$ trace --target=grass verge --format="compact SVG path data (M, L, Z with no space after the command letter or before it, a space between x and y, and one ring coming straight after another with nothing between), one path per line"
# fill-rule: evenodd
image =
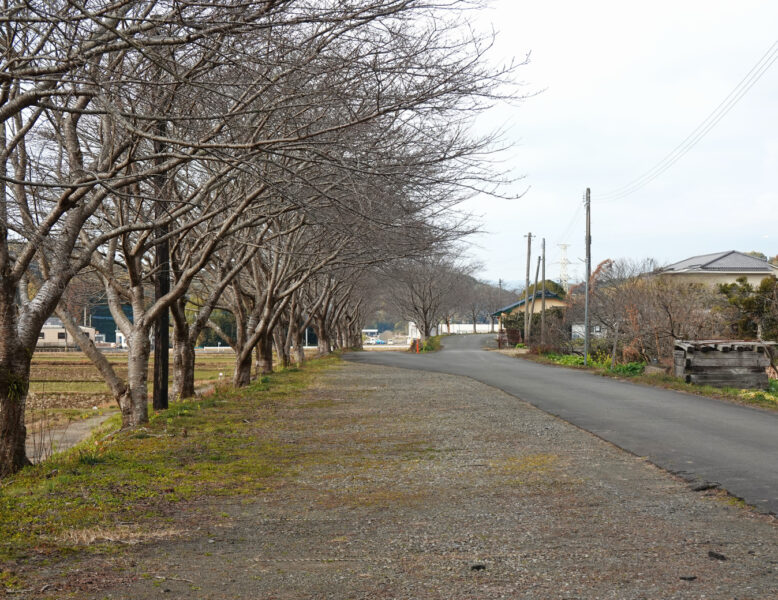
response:
M291 472L299 456L297 451L274 437L273 426L278 408L290 404L318 373L340 360L334 356L307 362L305 368L283 370L241 389L221 388L205 398L171 404L168 410L154 413L147 426L106 436L105 428L77 447L0 482L0 575L7 572L1 565L38 556L56 556L75 551L108 552L119 543L130 543L174 533L171 517L180 503L204 497L258 494L272 486L274 480ZM117 415L105 427L116 429L119 423Z
M429 337L420 348L420 352L435 352L441 350L441 335Z
M630 363L623 365L616 365L616 370L611 370L609 360L599 361L593 360L588 367L583 367L583 357L575 355L561 355L550 353L546 354L523 354L522 358L538 362L571 368L588 370L602 376L626 380L635 383L679 391L756 406L778 411L778 381L771 380L769 390L752 390L732 388L719 388L711 386L691 384L669 374L655 373L647 374L643 372L643 363Z

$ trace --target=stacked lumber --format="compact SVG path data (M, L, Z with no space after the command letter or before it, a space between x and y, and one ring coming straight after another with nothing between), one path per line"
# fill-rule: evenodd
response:
M688 383L721 387L729 387L745 389L766 389L769 383L767 369L771 365L770 353L775 351L776 344L772 342L756 342L732 340L707 340L695 341L675 340L674 355L675 376L682 378Z

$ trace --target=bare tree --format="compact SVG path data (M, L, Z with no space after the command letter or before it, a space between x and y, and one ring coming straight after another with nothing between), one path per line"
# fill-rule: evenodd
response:
M493 139L467 135L467 123L497 95L511 69L487 69L482 59L491 42L469 32L459 10L471 4L465 0L431 4L421 0L370 0L358 3L270 0L262 3L222 2L42 2L34 0L2 9L4 38L0 106L0 450L0 477L24 465L24 411L31 359L43 321L56 310L68 313L60 298L74 276L91 265L102 280L113 315L129 341L128 382L122 382L102 363L121 408L125 427L145 422L150 322L181 301L204 269L237 276L239 269L225 267L223 254L232 235L273 221L258 208L276 200L303 220L299 244L322 223L336 240L351 239L361 229L396 231L382 240L383 252L362 260L375 261L419 254L424 246L455 238L468 228L451 209L476 189L490 191L501 181L488 164ZM299 289L321 266L316 261L296 269L264 299L273 308L244 330L248 351L261 341L265 359L272 329ZM360 317L360 300L345 297L343 283L328 291L329 324L342 329L337 343L346 344ZM255 285L273 271L280 257L302 256L299 245L280 254L265 244L247 264ZM163 267L164 244L171 243L175 278L169 291L149 300L149 281ZM235 278L226 286L245 301L247 292ZM241 199L229 193L238 180L247 192ZM124 305L132 306L132 320L124 316ZM338 315L352 317L345 328ZM218 302L208 294L202 305Z
M451 296L462 279L462 268L454 264L452 260L444 256L433 256L426 258L414 259L398 262L387 270L387 276L393 284L390 288L391 301L398 311L407 319L415 323L423 340L427 339L432 333L432 329L438 324L448 311L448 307L452 305Z
M716 337L723 331L725 321L717 308L722 302L712 290L702 285L679 282L668 277L654 274L656 265L654 261L631 262L623 261L603 261L592 275L590 307L593 321L601 326L610 351L615 357L617 348L626 360L652 360L669 361L672 357L674 339L698 339L702 337Z

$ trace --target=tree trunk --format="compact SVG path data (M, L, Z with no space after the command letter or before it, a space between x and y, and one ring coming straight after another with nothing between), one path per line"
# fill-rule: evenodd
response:
M259 353L259 371L260 375L265 375L273 372L273 336L268 332L261 335L257 346Z
M122 415L122 428L133 427L148 422L148 395L147 391L148 375L148 365L150 353L149 329L143 328L134 331L128 339L128 384L130 392L120 403Z
M318 340L318 354L323 356L330 353L330 343L328 335L326 326L322 319L319 319L315 327Z
M273 337L273 342L276 348L276 352L283 367L288 368L291 364L289 349L286 343L286 335L282 335L278 327L274 330Z
M188 326L186 329L176 326L174 333L173 390L173 398L176 399L190 398L195 396L195 386L194 382L195 370L195 351L193 345L190 341Z
M21 349L4 357L0 362L0 478L13 474L25 466L30 464L25 451L26 429L24 422L25 407L29 385L31 355ZM9 339L3 348L7 352Z
M295 333L294 339L295 359L295 364L300 365L305 361L304 346L304 330L298 328Z
M249 385L251 378L252 359L253 349L245 349L236 355L235 369L233 379L233 385L236 387L243 387Z

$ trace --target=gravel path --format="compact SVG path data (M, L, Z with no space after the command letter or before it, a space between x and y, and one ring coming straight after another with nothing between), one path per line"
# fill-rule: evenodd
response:
M265 599L324 598L490 599L495 598L729 599L778 598L778 528L774 518L752 514L715 490L694 492L685 483L587 433L498 390L462 377L347 363L324 374L318 385L292 407L282 409L280 439L304 449L306 458L296 474L262 497L215 501L207 509L223 517L181 539L141 547L115 578L116 586L94 594L93 598L261 598Z

